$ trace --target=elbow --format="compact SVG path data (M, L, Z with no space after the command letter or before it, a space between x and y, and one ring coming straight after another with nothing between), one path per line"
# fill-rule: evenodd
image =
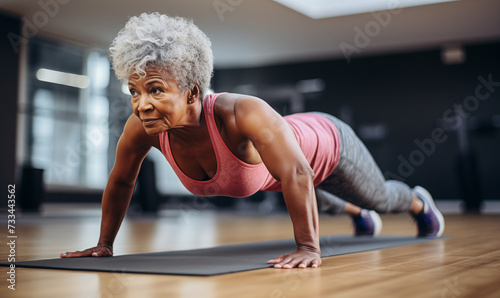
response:
M112 172L108 180L108 185L113 187L120 188L132 188L132 190L135 186L135 179L127 179L116 173Z
M307 164L308 165L303 165L295 167L293 174L295 183L300 186L306 188L314 188L314 178L315 174L312 168Z
M126 181L124 180L116 180L112 182L115 187L122 188L133 188L135 187L135 183Z
M314 178L315 174L312 168L308 164L297 168L296 167L296 171L297 175L299 175L310 178L312 181Z

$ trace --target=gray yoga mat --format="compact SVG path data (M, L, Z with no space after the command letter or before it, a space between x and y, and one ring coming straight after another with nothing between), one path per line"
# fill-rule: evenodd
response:
M295 251L296 246L293 239L247 243L192 250L134 254L110 257L62 258L42 260L15 262L16 267L93 271L99 271L121 273L135 273L180 275L209 276L272 267L267 261L283 254ZM324 236L320 238L322 257L326 257L418 243L444 238L418 238L410 236L394 236L360 237L338 235ZM0 263L1 266L9 266L11 263Z

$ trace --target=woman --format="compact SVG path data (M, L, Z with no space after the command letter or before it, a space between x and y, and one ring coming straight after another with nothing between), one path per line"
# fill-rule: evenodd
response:
M112 245L129 203L141 163L152 146L161 150L186 188L196 195L246 197L258 191L282 191L292 221L297 250L269 261L275 268L316 267L321 266L316 195L333 203L330 208L336 212L344 210L354 216L362 213L358 206L380 212L411 212L417 223L419 236L440 236L445 225L441 213L437 210L430 195L420 186L412 190L405 184L395 181L386 181L367 150L349 127L334 117L324 113L305 113L282 117L261 99L244 95L227 93L206 95L212 73L213 60L210 41L203 32L190 22L178 17L173 18L155 13L131 18L115 39L110 49L114 69L118 78L129 83L133 113L128 120L118 144L116 161L103 195L101 233L97 246L80 252L63 253L60 257L112 256ZM337 203L337 196L353 204Z

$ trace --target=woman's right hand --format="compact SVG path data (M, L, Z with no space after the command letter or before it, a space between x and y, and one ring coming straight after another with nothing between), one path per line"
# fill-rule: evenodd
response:
M113 250L112 246L104 244L98 244L97 246L81 251L69 252L63 253L59 256L62 258L86 257L104 257L113 256Z
M60 258L90 257L106 257L113 256L113 242L129 205L134 189L135 183L143 160L153 145L160 149L160 145L158 136L149 136L145 131L141 120L133 114L128 119L117 146L115 164L110 174L102 199L102 208L101 231L97 246L81 251L68 252L60 254Z

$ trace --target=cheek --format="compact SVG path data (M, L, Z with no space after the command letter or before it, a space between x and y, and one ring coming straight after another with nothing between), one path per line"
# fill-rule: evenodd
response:
M178 114L182 111L182 107L177 100L171 100L167 101L159 102L159 103L155 105L155 107L162 115L167 116L174 116Z

